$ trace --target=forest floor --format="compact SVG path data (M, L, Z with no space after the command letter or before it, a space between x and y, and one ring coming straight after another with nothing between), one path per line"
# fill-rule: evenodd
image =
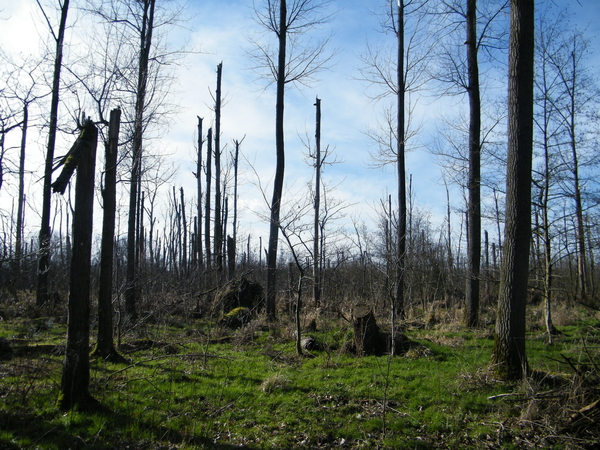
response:
M599 430L598 409L576 413L600 398L600 321L592 312L572 313L570 324L560 327L561 334L551 346L539 326L529 330L527 348L532 376L516 384L497 381L488 367L493 343L493 326L469 331L457 325L441 323L429 329L414 326L405 332L413 344L403 356L359 357L339 351L353 333L342 320L320 318L312 335L323 349L296 356L292 325L283 322L269 330L259 319L236 331L219 329L212 322L173 316L139 326L121 338L120 352L129 362L120 365L92 358L90 392L102 405L63 413L57 408L66 330L63 318L3 317L0 326L0 449L161 449L376 448L380 449L473 448L598 448Z

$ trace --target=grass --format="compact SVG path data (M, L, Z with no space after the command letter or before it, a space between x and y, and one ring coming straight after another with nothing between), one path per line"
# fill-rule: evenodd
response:
M48 350L64 342L65 326L55 321L19 319L0 323L0 337L40 349L15 355L11 360L0 362L0 448L62 449L69 448L111 449L302 448L522 448L527 440L563 449L561 442L540 441L541 437L527 437L532 428L522 424L527 401L489 400L490 396L505 393L527 396L532 387L526 383L508 384L495 380L487 370L493 342L490 329L469 331L454 327L409 331L408 336L416 344L402 357L358 357L337 352L348 334L344 325L326 321L314 335L326 350L303 357L296 356L294 340L284 332L270 333L255 323L220 340L223 333L204 321L173 325L148 325L123 341L130 364L116 364L92 359L90 391L103 407L92 411L59 412L56 405L60 382L62 358ZM588 322L584 321L562 328L564 334L552 348L546 344L540 332L529 334L528 355L532 368L553 376L565 375L569 368L560 355L579 361L587 358L581 343L586 343L598 355L599 331ZM526 417L540 420L531 410Z

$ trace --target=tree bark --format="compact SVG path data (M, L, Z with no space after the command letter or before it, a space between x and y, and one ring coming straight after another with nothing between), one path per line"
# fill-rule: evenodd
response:
M203 119L197 116L198 120L197 130L198 128L198 143L196 176L197 180L197 228L198 232L196 238L197 253L198 267L201 271L203 267L203 247L201 233L203 215L202 210L202 152L203 141L202 136L202 123Z
M210 269L212 262L212 256L210 238L211 234L210 229L210 221L211 213L210 200L211 196L212 166L212 128L209 128L207 136L207 151L206 174L206 192L205 196L206 200L205 205L205 240L206 262L207 269Z
M187 222L185 210L184 191L183 187L180 187L181 209L183 230L182 231L182 260L181 264L182 272L182 276L187 276L188 272L187 249L187 236L188 232L187 227Z
M278 240L281 202L283 187L285 165L284 134L284 111L286 64L287 30L287 7L286 0L280 0L279 17L279 31L278 36L279 40L276 88L276 167L270 217L270 228L267 263L267 282L266 315L272 321L276 316L275 304L276 296L276 275Z
M223 267L223 231L221 219L221 149L220 145L221 105L222 62L217 65L217 86L215 96L215 144L214 153L215 175L215 208L214 231L214 246L216 267L218 271L222 271Z
M128 229L127 274L127 280L125 294L125 303L126 311L132 321L137 321L137 313L136 308L138 288L137 283L138 272L136 256L136 214L138 202L138 186L141 174L141 168L144 122L144 112L146 104L146 97L150 51L154 26L154 18L155 0L143 0L143 7L142 28L140 36L140 48L135 113L132 149L132 164L130 186Z
M320 255L319 236L320 220L319 216L320 210L320 195L321 173L321 153L320 149L321 141L321 100L317 96L315 105L316 109L315 156L315 188L314 211L313 263L313 299L315 308L320 307Z
M116 201L116 188L117 160L121 110L116 108L110 112L109 133L108 142L105 143L105 163L104 186L102 193L104 212L103 217L98 298L98 327L97 344L94 353L106 360L118 361L123 359L114 348L113 335L113 310L112 306L113 284L113 267Z
M395 355L395 337L396 319L404 320L404 277L406 258L406 240L407 220L405 155L405 93L406 89L404 75L404 0L399 0L397 10L397 91L396 95L397 107L397 151L398 203L398 222L397 235L398 243L396 259L396 288L395 297L392 303L392 355Z
M467 43L468 78L469 80L468 93L470 109L469 134L469 162L468 185L468 214L467 218L468 226L468 247L467 251L468 267L466 294L466 301L465 322L468 327L474 327L478 326L480 295L480 269L481 239L480 160L481 147L480 143L481 113L479 82L477 35L477 0L467 0Z
M587 270L586 257L585 230L583 212L583 206L581 196L581 189L579 173L579 166L576 133L576 94L575 90L578 84L578 69L576 61L576 49L574 48L571 54L572 72L571 88L566 86L570 96L569 115L569 127L570 143L573 166L572 170L574 195L576 215L577 266L578 272L579 296L581 301L585 303L587 299Z
M56 37L56 48L52 89L48 140L44 174L42 206L42 214L39 240L38 282L36 296L36 303L38 307L46 303L48 299L49 270L50 262L50 248L51 230L50 225L51 203L51 188L52 168L54 160L54 154L58 122L58 113L61 70L62 66L64 38L69 5L69 0L64 0L61 10L61 15L58 33Z
M21 261L23 254L22 249L24 208L25 198L24 185L25 157L26 143L28 124L28 105L25 101L23 111L22 133L20 151L19 168L19 182L18 201L16 227L15 252L15 276L20 275Z
M84 125L84 130L81 135L86 134L87 139L81 139L81 155L78 162L75 195L75 209L73 223L73 250L71 264L70 287L68 311L68 318L67 341L61 383L61 395L59 401L60 408L67 411L76 405L86 405L94 400L89 392L89 354L91 249L93 225L93 216L95 161L97 141L97 128L89 118Z
M508 148L505 239L495 337L492 360L498 375L505 379L519 379L528 373L525 342L526 309L531 231L531 185L533 126L534 26L534 0L511 0L509 63L508 120Z
M239 156L240 142L235 139L235 150L233 163L234 175L233 198L232 238L232 243L230 245L228 236L228 253L229 277L230 281L234 277L236 268L237 248L236 249L237 241L237 217L238 209L237 205L238 199L238 178Z

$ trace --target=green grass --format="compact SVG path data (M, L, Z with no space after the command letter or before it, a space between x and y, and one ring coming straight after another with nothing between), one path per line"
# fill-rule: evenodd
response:
M122 365L92 360L90 391L103 407L92 411L60 412L56 406L61 374L62 357L47 353L34 353L0 362L0 448L62 449L159 448L311 448L478 448L500 444L503 449L514 445L513 432L498 433L512 419L522 414L517 403L487 400L490 395L523 391L522 384L506 384L493 379L487 369L493 343L490 330L439 330L410 332L408 337L416 343L404 357L358 357L337 352L348 332L334 324L313 335L329 350L296 357L294 341L256 328L254 333L239 333L226 343L210 344L209 334L217 331L200 322L183 326L146 326L143 337L169 344L127 353L132 364ZM582 351L582 342L598 346L598 329L583 323L562 329L566 334L549 347L538 333L529 336L528 355L532 368L552 375L566 372L566 364L558 362L563 354L577 361L587 356ZM65 325L22 320L1 323L0 337L23 340L33 345L64 343Z

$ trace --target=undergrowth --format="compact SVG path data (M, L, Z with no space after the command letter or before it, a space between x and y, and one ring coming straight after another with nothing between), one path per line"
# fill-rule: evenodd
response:
M94 410L59 412L56 403L60 382L65 325L59 321L21 318L0 322L0 337L12 345L12 356L0 362L0 448L52 449L81 448L99 449L306 448L584 448L595 443L593 430L573 428L573 414L599 397L598 348L600 333L596 323L586 319L565 327L553 346L548 346L541 332L531 332L528 342L528 358L534 373L522 383L507 384L494 378L488 367L493 340L491 327L470 331L444 324L432 329L407 329L412 344L404 356L360 357L339 352L350 335L346 324L332 319L319 321L317 331L311 333L323 350L296 356L293 334L281 323L275 332L256 320L237 331L218 329L212 322L172 319L161 324L146 324L123 338L122 353L130 363L115 364L97 359L91 362L91 393L102 405Z

